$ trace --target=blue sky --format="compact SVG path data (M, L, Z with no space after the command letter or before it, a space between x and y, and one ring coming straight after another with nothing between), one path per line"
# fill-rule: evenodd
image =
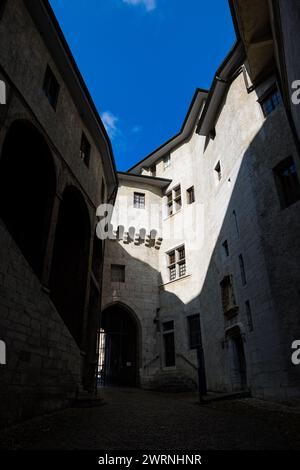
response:
M124 171L143 158L179 131L196 88L209 88L215 72L235 41L235 36L227 0L50 0L63 31L100 114L111 138L118 170Z

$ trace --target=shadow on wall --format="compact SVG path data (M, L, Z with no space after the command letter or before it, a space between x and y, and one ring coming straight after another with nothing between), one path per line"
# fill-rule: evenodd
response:
M187 351L185 325L185 306L179 297L161 287L162 279L158 269L158 250L152 246L146 248L144 240L138 246L131 242L130 253L117 241L107 243L106 254L106 270L104 276L102 325L106 338L106 346L109 359L101 358L99 375L102 369L105 383L140 385L144 388L167 389L178 391L189 389L195 389L197 385L197 369L195 361L195 351ZM123 341L129 327L129 322L122 326L122 316L126 318L130 317L136 325L135 331L136 337L134 341L130 340L130 334L127 334L127 343ZM164 332L164 324L173 320L175 325ZM133 342L137 345L132 361L132 354ZM125 355L119 355L119 361L116 356L121 348ZM176 317L170 312L170 308L176 309ZM105 350L105 345L100 340L100 345ZM125 265L125 274L120 270ZM130 376L138 379L129 381ZM163 295L165 300L160 302ZM184 336L184 345L181 343ZM167 306L163 308L162 303ZM144 262L148 258L149 262ZM125 374L124 380L121 378Z
M132 252L132 257L116 242L111 245L113 253L108 254L111 263L126 264L128 283L112 283L111 297L105 299L104 305L114 302L122 302L133 310L139 319L142 333L140 362L141 380L147 387L147 379L158 387L166 380L172 386L173 377L165 368L165 355L163 335L158 326L158 314L160 323L174 320L176 361L183 355L185 364L182 370L184 375L197 382L195 353L189 350L187 334L187 314L200 313L208 390L233 392L250 387L255 397L285 399L289 396L300 396L300 369L291 364L291 343L300 336L299 295L300 272L299 267L300 255L299 236L300 232L299 201L284 208L285 185L276 169L283 169L281 161L286 161L291 169L291 161L285 159L292 156L297 165L299 174L299 160L283 107L279 106L267 119L245 152L239 167L235 169L235 174L227 174L225 169L216 189L216 196L207 202L207 213L220 214L219 233L208 233L205 226L205 244L199 258L203 261L202 282L198 289L195 285L195 296L190 303L184 304L179 297L163 288L151 293L149 286L162 284L157 268L139 260ZM174 381L182 374L178 368L174 372ZM208 158L210 149L208 144L203 158ZM282 177L288 177L284 167ZM212 253L206 260L206 253Z
M299 201L284 207L294 200L288 189L289 184L295 197L293 163L288 157L292 157L300 173L299 159L284 110L280 105L266 120L244 154L235 180L224 172L216 190L216 197L208 203L208 213L222 214L222 204L224 214L218 235L206 233L205 239L211 244L211 250L206 244L205 249L212 253L207 263L207 270L199 298L208 385L210 389L232 391L247 387L251 388L253 395L268 398L286 399L290 396L300 396L300 369L291 364L291 343L300 336L299 295L300 272L299 268L300 256L299 236L300 232ZM229 202L224 206L227 191ZM206 152L202 158L209 158Z
M68 405L74 398L79 387L83 385L88 389L94 389L95 382L97 321L100 308L101 267L103 261L102 244L95 239L92 251L91 246L92 238L89 212L82 193L74 186L67 186L61 197L57 197L57 162L53 157L45 139L28 120L18 120L11 125L5 137L0 159L0 319L1 340L5 341L7 348L7 364L1 367L0 388L1 426ZM94 272L94 276L89 276L89 264ZM63 187L63 175L61 179L59 187ZM48 250L53 241L53 250Z

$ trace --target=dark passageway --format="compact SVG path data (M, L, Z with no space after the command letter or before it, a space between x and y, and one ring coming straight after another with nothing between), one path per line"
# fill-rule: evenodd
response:
M124 386L138 386L138 330L135 318L129 310L119 304L116 304L104 310L101 317L101 332L102 338L99 342L102 347L102 354L100 350L100 373L102 377L102 381L104 385Z

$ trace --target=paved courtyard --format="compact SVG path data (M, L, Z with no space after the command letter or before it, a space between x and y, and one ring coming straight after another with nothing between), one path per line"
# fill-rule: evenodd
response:
M0 449L76 449L121 450L189 450L224 449L300 449L300 412L299 408L273 404L252 399L216 402L199 406L196 394L168 394L131 389L107 389L102 393L104 400L103 406L84 408L72 408L23 423L1 433Z

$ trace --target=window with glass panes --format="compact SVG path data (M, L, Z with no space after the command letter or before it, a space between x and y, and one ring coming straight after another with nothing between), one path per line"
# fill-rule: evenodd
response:
M186 266L185 249L184 245L180 247L173 250L168 253L167 254L167 259L169 274L169 280L172 281L176 279L180 278L186 275Z
M281 104L282 101L280 93L277 87L275 87L265 95L264 96L260 101L261 107L262 105L263 112L265 116L266 117L272 113L277 106Z
M194 187L192 187L187 190L187 203L190 204L194 203L195 201L195 196Z
M135 208L144 209L145 207L145 194L143 193L139 193L135 192L134 195L134 206Z
M179 211L182 207L181 187L180 185L176 187L166 195L167 199L167 216L170 216Z

